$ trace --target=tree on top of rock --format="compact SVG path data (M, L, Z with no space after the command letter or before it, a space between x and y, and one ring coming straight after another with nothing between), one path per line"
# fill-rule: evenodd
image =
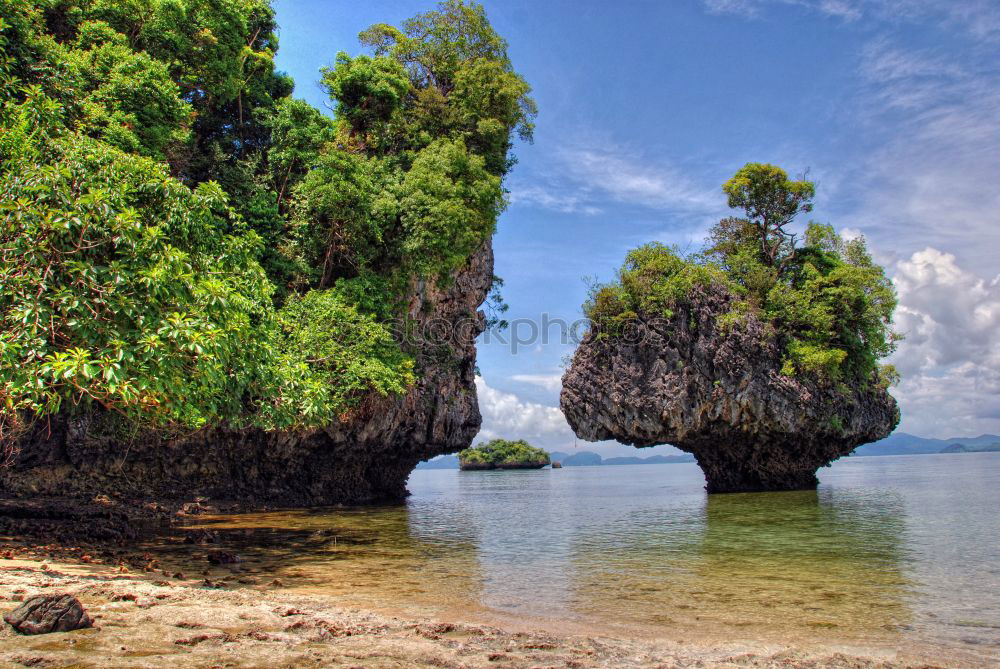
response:
M812 211L811 201L815 194L815 184L806 180L790 180L784 170L774 165L758 163L748 163L722 186L728 198L728 207L744 209L747 223L753 227L759 241L761 261L772 267L794 253L795 235L785 229L799 214Z

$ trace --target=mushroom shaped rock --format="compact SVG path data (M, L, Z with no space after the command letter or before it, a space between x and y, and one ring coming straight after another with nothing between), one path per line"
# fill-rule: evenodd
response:
M606 333L597 322L582 341L563 377L560 407L577 436L588 441L614 440L639 447L669 444L693 454L705 474L708 493L809 489L817 487L817 469L865 444L888 436L900 421L896 402L873 376L870 382L850 385L782 374L783 353L773 329L751 312L720 327L718 317L729 312L734 298L723 286L698 286L668 319L639 314L621 333Z

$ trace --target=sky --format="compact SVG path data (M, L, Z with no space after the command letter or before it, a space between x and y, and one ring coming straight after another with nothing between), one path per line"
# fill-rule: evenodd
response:
M506 182L511 203L500 219L495 239L496 273L503 278L511 329L480 339L478 389L484 421L481 437L524 438L551 450L593 449L606 456L637 453L630 446L577 442L558 408L559 380L574 347L574 330L590 282L611 280L627 251L653 239L696 251L711 224L728 213L720 185L746 162L771 162L818 183L813 220L830 223L847 236L863 235L894 281L900 298L895 327L907 336L891 359L904 378L894 391L903 412L899 431L940 438L1000 432L1000 124L1000 3L995 0L522 0L488 0L483 3L496 30L507 39L513 64L531 85L540 110L533 143L515 146L518 163ZM297 80L296 95L318 106L331 105L318 86L319 68L334 61L337 52L362 53L356 34L373 23L394 23L434 7L431 1L276 0L282 45L276 61ZM672 452L667 446L638 453Z

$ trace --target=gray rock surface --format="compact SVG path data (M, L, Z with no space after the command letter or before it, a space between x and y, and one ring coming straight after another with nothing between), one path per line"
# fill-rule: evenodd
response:
M860 445L886 437L900 421L896 402L886 391L876 387L844 389L781 375L782 347L765 323L751 315L724 335L716 326L716 316L728 312L732 297L721 287L697 288L688 306L679 306L670 319L638 318L634 328L620 337L602 336L598 327L584 338L564 376L560 406L578 437L590 441L613 440L640 447L670 444L693 454L705 474L708 492L726 492L805 489L817 486L816 470Z
M440 285L414 281L408 300L411 340L403 346L415 356L419 380L404 396L370 397L345 421L319 430L271 433L255 430L213 430L168 438L153 434L123 434L115 425L115 417L92 412L40 421L20 446L21 452L12 468L0 469L0 497L29 499L39 495L92 497L97 494L112 494L125 498L187 501L196 496L251 505L309 506L342 503L370 503L402 500L406 496L405 483L416 463L440 454L457 452L469 446L481 423L475 384L476 338L484 326L484 315L476 310L485 300L493 279L493 252L488 242L450 282Z
M66 632L91 627L93 622L80 602L68 593L31 597L15 610L4 615L4 620L20 634L30 635L45 634L55 632Z

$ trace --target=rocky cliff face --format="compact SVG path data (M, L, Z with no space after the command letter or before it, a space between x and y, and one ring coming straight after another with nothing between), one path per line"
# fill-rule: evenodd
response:
M690 306L677 308L670 319L641 318L622 336L604 336L596 329L583 340L562 380L561 408L578 437L592 441L611 439L639 447L670 444L693 454L705 473L708 492L725 492L806 489L817 486L816 470L863 444L886 437L898 424L899 414L894 398L878 387L843 389L780 375L781 347L764 323L752 315L725 334L717 327L716 318L729 310L731 298L722 288L699 288L692 294Z
M114 417L93 413L38 422L23 443L14 467L0 471L0 496L18 497L110 494L129 498L186 501L198 496L247 504L296 506L397 501L406 497L405 482L415 465L423 459L468 448L481 423L475 384L476 337L484 327L483 314L476 311L486 298L493 278L493 253L488 242L447 286L439 287L421 282L413 284L408 309L411 336L417 336L407 347L415 354L420 375L417 383L403 396L369 398L347 422L308 432L265 433L259 430L214 430L168 439L155 435L123 434Z

